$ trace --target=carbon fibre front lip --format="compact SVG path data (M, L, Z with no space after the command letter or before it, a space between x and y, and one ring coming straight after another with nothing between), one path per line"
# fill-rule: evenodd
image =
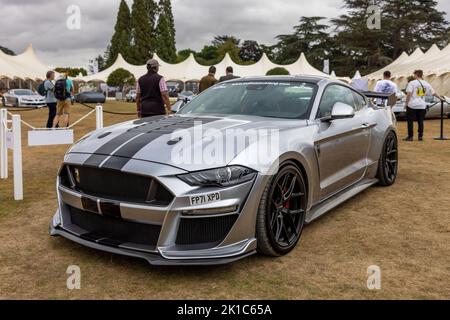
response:
M152 254L121 248L117 248L99 244L82 239L70 233L59 227L55 227L51 221L49 228L49 232L51 236L60 236L76 243L92 249L99 250L105 252L136 258L145 259L150 265L159 266L208 266L229 264L256 254L256 250L251 251L229 256L192 259L184 259L180 257L179 259L167 259L157 254Z

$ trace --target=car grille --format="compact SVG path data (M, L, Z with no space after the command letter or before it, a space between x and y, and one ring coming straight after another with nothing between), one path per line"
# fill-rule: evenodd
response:
M125 221L117 218L107 217L85 211L69 206L70 217L72 225L76 226L86 231L86 233L80 235L85 240L97 242L104 245L117 246L127 243L136 244L144 246L149 246L153 247L157 245L158 240L161 230L161 226L151 225L133 222Z
M218 244L224 240L237 220L238 215L229 215L227 216L223 216L207 218L182 218L179 227L176 242L177 245L191 245L211 243Z
M166 206L170 204L174 197L166 188L154 179L147 177L118 171L80 166L65 165L61 170L60 175L60 182L62 186L87 195L100 198L133 203L146 204L150 204L156 206Z

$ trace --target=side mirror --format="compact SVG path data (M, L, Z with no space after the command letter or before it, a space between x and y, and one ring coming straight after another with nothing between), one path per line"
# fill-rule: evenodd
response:
M336 102L333 107L332 109L331 120L347 119L352 118L355 116L355 111L353 107L344 103L340 102Z

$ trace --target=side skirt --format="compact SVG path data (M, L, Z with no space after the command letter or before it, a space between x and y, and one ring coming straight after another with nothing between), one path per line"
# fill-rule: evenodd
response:
M364 180L344 190L332 197L323 202L318 204L311 209L307 215L305 220L308 224L312 222L336 207L358 194L370 187L376 184L379 181L376 179L371 179L369 180Z

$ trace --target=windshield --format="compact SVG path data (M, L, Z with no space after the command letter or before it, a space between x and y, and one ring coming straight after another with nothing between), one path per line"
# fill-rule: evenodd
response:
M20 96L31 95L35 95L35 93L33 91L29 90L15 90L14 93L15 95Z
M242 115L268 117L292 119L305 119L309 118L310 110L313 103L317 88L314 84L303 82L297 82L257 81L247 82L243 82L227 83L216 85L205 92L184 107L179 114L218 115Z

